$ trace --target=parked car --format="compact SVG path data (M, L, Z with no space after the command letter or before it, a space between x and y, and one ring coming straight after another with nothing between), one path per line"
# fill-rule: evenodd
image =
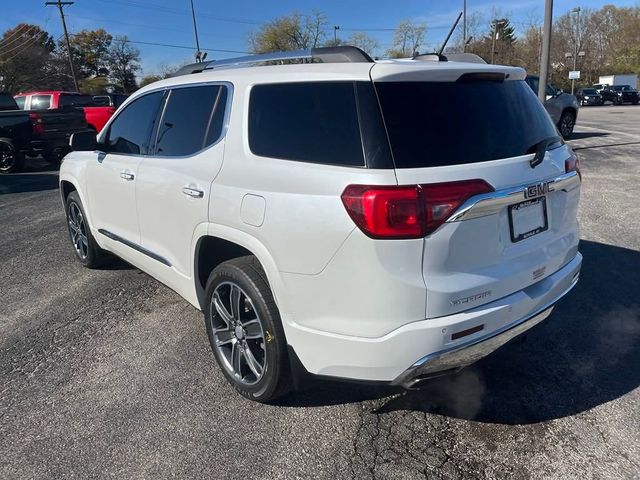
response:
M609 101L616 105L620 105L626 103L630 103L635 105L640 102L640 97L637 90L634 89L627 85L615 85L611 86L608 86L601 91L602 98L605 102Z
M414 387L434 375L458 370L484 356L548 317L556 304L577 283L581 264L577 213L581 182L577 159L526 82L522 68L447 61L375 61L356 47L334 47L254 56L185 66L172 78L153 83L132 94L97 137L85 132L72 135L73 152L66 156L60 171L60 190L74 252L81 265L96 269L115 254L160 280L203 312L213 353L228 381L246 398L268 402L310 375ZM308 60L304 63L263 65L291 59Z
M102 106L109 106L117 108L129 97L125 94L102 94L100 95L93 95L93 101L95 105Z
M596 93L601 94L603 89L609 86L608 84L595 84L591 86L596 90Z
M578 110L578 101L576 97L563 91L547 83L546 92L546 99L544 106L564 139L568 139L573 132L577 118ZM537 95L538 92L539 76L527 75L526 82Z
M597 92L595 88L579 88L576 93L576 97L579 102L581 106L594 105L603 105L604 102L602 96Z
M44 91L42 92L29 92L16 95L16 101L20 102L22 108L26 110L47 109L53 109L69 107L74 107L83 109L86 116L86 120L89 128L94 130L97 134L117 109L113 106L100 106L94 101L93 96L73 92L55 91Z
M24 111L19 108L17 103L9 92L0 92L0 173L10 173L18 171L22 168L26 155L33 156L41 154L47 161L56 162L69 151L69 141L71 134L87 128L84 114L81 110L73 109L67 109Z
M629 85L632 89L637 89L638 83L638 75L634 74L617 74L615 75L605 75L599 77L599 83L602 84L614 86L617 85Z

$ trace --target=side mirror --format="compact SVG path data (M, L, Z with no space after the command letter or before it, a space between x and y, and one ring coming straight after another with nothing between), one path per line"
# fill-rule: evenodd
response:
M95 131L91 130L84 130L73 133L70 138L70 146L72 151L92 151L97 150L98 145L97 138Z

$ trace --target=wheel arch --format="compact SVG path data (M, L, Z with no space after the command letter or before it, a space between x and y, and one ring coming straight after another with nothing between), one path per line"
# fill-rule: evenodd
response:
M197 238L194 244L193 269L193 279L196 295L200 308L204 311L206 305L205 290L207 280L212 270L222 262L243 256L250 255L256 257L265 273L275 301L282 313L282 303L279 298L282 285L275 262L265 246L256 238L244 232L220 225L210 225L207 233Z

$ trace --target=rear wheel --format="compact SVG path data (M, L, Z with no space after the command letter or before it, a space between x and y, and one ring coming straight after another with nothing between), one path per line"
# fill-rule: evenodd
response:
M66 203L66 212L69 235L77 258L86 268L96 268L105 264L111 258L108 253L99 247L92 234L81 202L78 193L74 191L67 196Z
M573 131L575 124L575 114L569 111L566 111L562 113L558 126L559 130L561 134L564 139L568 139L571 135Z
M207 332L214 355L225 377L239 393L249 399L260 402L267 402L285 394L291 390L291 383L286 346L286 341L278 310L262 268L253 255L226 261L213 270L207 283L205 317Z
M10 138L0 138L0 174L4 174L13 173L21 170L24 164L24 155L20 152L17 149Z

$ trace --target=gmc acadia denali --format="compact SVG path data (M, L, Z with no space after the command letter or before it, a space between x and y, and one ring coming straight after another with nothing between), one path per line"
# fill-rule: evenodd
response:
M335 47L246 57L187 65L174 77L146 86L127 99L97 137L93 132L75 133L59 174L70 237L79 261L89 268L99 267L113 253L160 280L203 312L213 353L227 379L242 395L262 403L285 393L302 377L312 375L415 387L428 378L467 366L548 317L557 301L576 285L582 261L576 217L581 183L578 161L527 84L521 68L458 61L438 55L376 62L355 47Z

